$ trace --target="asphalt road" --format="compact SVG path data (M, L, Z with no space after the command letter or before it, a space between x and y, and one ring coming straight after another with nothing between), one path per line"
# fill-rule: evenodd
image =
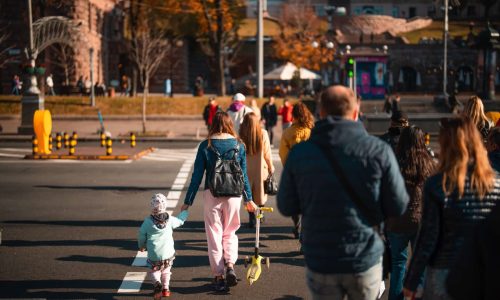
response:
M129 162L101 162L27 161L21 159L22 153L30 152L30 145L26 143L0 143L0 227L3 231L0 249L0 299L13 298L85 299L150 299L152 286L148 280L138 280L139 286L138 291L119 293L120 288L129 288L135 284L124 280L127 274L141 277L148 270L144 267L134 266L137 253L137 233L142 220L149 214L149 199L153 193L160 192L174 196L172 208L175 214L179 212L189 180L184 185L180 184L194 155L195 143L177 144L154 144L161 149L137 161ZM298 252L299 244L291 234L291 221L276 212L267 215L262 231L261 240L262 254L271 257L271 268L264 270L259 281L250 287L244 280L245 270L241 259L236 267L236 271L242 281L223 296L229 299L308 299L304 275L304 259ZM212 278L208 260L202 213L202 197L199 193L191 210L188 221L174 233L177 255L172 272L171 288L173 299L209 299L221 296L212 292L210 285ZM253 252L255 232L243 226L238 233L240 240L240 259ZM276 154L275 164L279 176L282 170ZM247 222L246 212L241 210L242 221ZM275 207L275 200L272 196L267 204ZM175 189L180 190L180 195L175 195Z

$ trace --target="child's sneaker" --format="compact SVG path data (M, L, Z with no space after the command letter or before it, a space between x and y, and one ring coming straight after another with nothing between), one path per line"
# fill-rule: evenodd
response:
M170 297L170 291L167 289L163 289L162 292L162 296L165 297Z
M161 283L157 281L154 285L154 291L153 295L155 300L161 300L162 294L162 285Z
M214 281L214 285L213 286L215 291L218 292L222 292L226 291L226 284L224 279L221 275L221 277L215 277Z
M229 266L226 271L226 280L227 284L229 287L236 286L238 282L237 283L237 278L235 272L233 268L229 268Z

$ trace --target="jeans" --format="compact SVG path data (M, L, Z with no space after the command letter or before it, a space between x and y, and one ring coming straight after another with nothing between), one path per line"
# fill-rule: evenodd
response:
M363 272L354 274L327 274L317 273L307 269L306 273L307 283L313 299L316 300L326 299L331 300L343 300L346 295L349 300L373 300L377 299L382 279L382 263L380 262Z
M416 233L412 234L401 234L397 233L387 232L387 237L390 245L391 255L391 274L390 279L389 300L403 300L404 298L402 291L403 287L403 281L405 276L407 260L408 260L408 245L410 242L413 250L416 240ZM422 285L424 276L422 274L422 278L420 280L420 285Z
M274 131L273 133L274 125L272 126L268 126L266 123L265 127L266 131L267 131L269 136L270 144L273 145Z
M442 269L427 267L423 298L423 299L428 300L428 299L433 300L453 300L448 294L446 288L446 280L448 275L449 269Z

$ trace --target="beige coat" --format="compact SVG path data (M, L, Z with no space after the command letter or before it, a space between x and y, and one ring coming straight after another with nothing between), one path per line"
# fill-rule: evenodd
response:
M251 156L247 154L247 173L249 180L253 197L253 201L258 205L265 205L267 200L267 196L264 192L264 180L268 178L269 170L274 171L274 167L272 164L271 150L269 138L266 130L262 130L263 134L263 143L261 152Z

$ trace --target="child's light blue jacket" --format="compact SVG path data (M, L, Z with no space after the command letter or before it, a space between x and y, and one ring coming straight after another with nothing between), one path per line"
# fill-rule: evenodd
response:
M163 229L159 229L154 223L150 215L144 221L141 226L138 237L138 244L139 248L147 248L148 259L152 261L159 261L171 258L175 253L173 235L173 229L183 225L189 214L187 210L180 212L178 217L170 216L165 227Z

